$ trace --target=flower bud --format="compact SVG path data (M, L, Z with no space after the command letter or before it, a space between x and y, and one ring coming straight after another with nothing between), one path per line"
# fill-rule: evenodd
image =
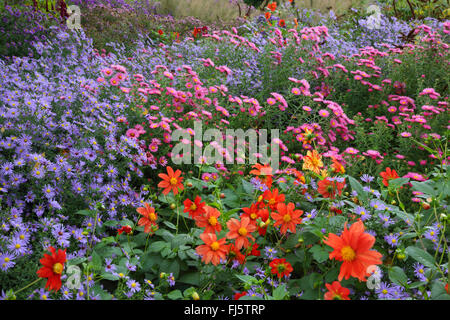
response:
M198 293L194 291L192 294L192 298L195 300L199 300L200 298Z

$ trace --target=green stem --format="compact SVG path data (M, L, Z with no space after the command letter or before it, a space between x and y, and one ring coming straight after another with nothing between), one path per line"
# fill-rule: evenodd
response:
M41 280L43 278L39 278L35 280L26 286L20 289L13 294L15 295L29 287L35 284Z

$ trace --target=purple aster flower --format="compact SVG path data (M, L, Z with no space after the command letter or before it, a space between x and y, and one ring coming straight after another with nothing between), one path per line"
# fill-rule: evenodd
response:
M28 249L25 241L20 239L19 237L16 237L11 239L7 246L8 250L12 253L17 256L21 256L27 253Z
M373 181L374 179L374 177L367 174L363 174L360 179L364 182L367 183L369 183Z
M371 215L364 207L358 206L354 208L354 213L360 215L362 221L364 221L371 218Z
M426 271L423 265L419 263L416 262L413 266L414 266L414 273L417 278L421 281L423 282L427 282L427 279L425 275L425 271Z
M46 184L42 190L46 198L49 199L53 198L55 195L55 189L51 186L47 184Z
M264 253L266 258L272 260L278 258L275 256L277 252L278 251L273 248L269 247L265 247L264 249Z
M0 268L2 271L6 271L11 268L14 267L15 263L14 261L15 257L13 254L9 253L0 253Z
M390 217L388 214L379 214L379 218L380 218L383 224L383 227L387 228L388 227L393 224L394 224L394 222Z
M133 294L140 291L141 289L141 287L139 283L132 279L128 280L127 283L126 283L128 287Z
M171 287L175 285L175 279L172 273L170 273L167 279L168 282Z
M134 265L128 262L130 261L127 261L126 263L126 265L127 269L131 271L136 271L136 265Z
M387 243L393 248L398 246L398 239L399 235L397 234L389 234L391 235L386 235L384 238Z
M314 219L318 212L316 209L312 209L311 212L305 212L303 220L305 223L305 221L309 221L313 219Z

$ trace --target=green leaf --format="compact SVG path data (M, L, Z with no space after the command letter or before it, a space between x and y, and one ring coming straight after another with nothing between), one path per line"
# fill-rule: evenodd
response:
M347 176L350 184L351 188L357 192L359 198L363 200L366 204L368 201L367 193L363 190L363 186L354 178L350 176Z
M244 190L247 194L252 195L254 193L254 189L252 184L244 179L241 179Z
M439 281L437 281L433 284L431 292L431 296L433 300L450 300L450 294L447 293L445 289L445 285L441 282Z
M434 188L432 187L428 181L424 182L421 182L413 181L411 183L415 191L419 191L427 195L434 196L436 196L436 192Z
M148 248L149 251L152 252L159 252L163 250L165 248L169 246L169 244L167 242L163 241L158 241L151 243Z
M428 267L436 271L437 269L434 258L428 253L425 251L417 247L411 246L406 248L405 252L411 257L415 260L427 267Z
M168 227L171 229L176 230L177 228L174 224L168 221L164 220L163 223Z
M168 298L172 300L178 300L183 298L182 292L179 290L175 290L171 291L168 295Z
M323 247L319 245L315 245L309 250L313 255L313 257L317 262L322 263L328 260L329 256L329 251L328 251Z
M277 287L277 288L273 290L273 294L272 295L275 300L283 300L288 294L288 292L286 290L286 285L284 284Z
M399 285L404 287L408 287L407 283L408 279L406 275L403 270L400 267L396 266L395 266L390 269L389 270L389 279L393 282Z
M102 266L102 261L100 255L95 251L93 251L91 257L92 255L92 259L90 263L91 267L97 270L100 270Z
M93 210L79 210L81 211L77 211L76 214L78 214L91 217L94 218L95 218L96 214L97 213Z
M192 272L188 273L185 273L179 277L178 282L185 283L196 286L200 286L200 274L197 272Z
M258 280L254 277L247 275L235 275L237 278L246 284L251 284L257 282Z
M110 220L105 222L104 221L103 226L112 227L113 227L119 224L119 222L115 220Z
M403 185L409 182L410 179L408 178L396 178L398 179L393 179L389 180L389 186L391 186L395 188L398 188Z
M111 273L107 272L103 272L105 273L101 273L101 277L104 279L111 280L111 281L115 281L119 280L119 276L116 276Z

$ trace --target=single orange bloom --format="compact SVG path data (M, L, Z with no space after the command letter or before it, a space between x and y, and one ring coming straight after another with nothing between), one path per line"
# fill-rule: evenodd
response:
M218 219L220 215L220 211L215 208L209 206L205 206L204 209L205 213L202 215L197 216L194 218L197 226L201 228L205 228L204 233L212 233L219 232L223 229Z
M277 204L285 201L285 195L283 194L279 194L279 190L276 188L275 188L272 193L270 190L266 190L263 194L263 196L264 200L268 201L267 205L272 211L276 210Z
M272 2L268 4L267 7L267 8L271 10L272 12L276 10L277 6L277 3L276 2Z
M345 169L343 165L337 160L333 157L332 160L333 161L332 168L335 173L340 173L344 174L345 173Z
M250 219L250 223L256 225L256 221L259 217L258 213L259 209L259 205L258 203L254 203L249 207L251 208L245 207L241 209L245 212L241 214L241 218L243 217L247 217Z
M174 195L178 194L178 192L184 190L184 187L182 183L183 177L180 177L181 173L179 169L174 172L172 168L169 165L167 168L167 174L161 173L157 175L164 181L161 181L158 185L158 187L164 188L163 192L161 192L165 195L166 195L171 191L173 191Z
M283 27L287 24L285 24L285 20L284 19L280 19L278 23L278 25L281 27Z
M331 233L323 242L335 250L329 253L329 259L335 259L339 261L343 261L338 278L339 282L345 277L346 280L351 277L355 277L362 281L367 281L366 277L370 275L367 271L368 266L382 264L382 255L375 250L370 250L375 242L375 237L369 234L364 232L364 223L360 220L351 225L350 229L347 229L347 224L345 224L344 230L340 236Z
M204 233L199 236L206 243L203 245L201 245L196 248L196 252L202 257L202 261L206 264L212 263L214 265L218 265L220 262L220 260L225 260L229 249L229 246L225 244L226 240L225 238L218 240L215 233Z
M246 256L243 254L241 252L234 244L230 244L228 254L228 256L231 262L232 261L237 260L240 264L244 264L246 259Z
M255 169L250 171L250 175L251 174L258 176L258 179L263 183L270 189L272 185L272 172L273 170L269 164L263 165L258 163L252 166L252 167L257 169Z
M139 227L140 226L144 226L144 232L149 234L151 230L152 232L153 226L157 226L156 222L157 218L157 213L156 213L154 208L149 205L148 203L144 203L144 207L140 207L136 209L137 212L142 215L142 216L138 222Z
M267 223L269 219L269 210L264 208L265 209L261 209L258 211L258 215L261 220L262 223L264 223L264 225L259 225L258 228L258 233L262 236L264 236L266 233L268 225Z
M44 266L37 271L37 275L41 278L46 278L48 279L45 287L56 292L61 288L61 275L63 271L66 260L66 249L62 250L60 249L56 253L56 249L50 246L48 249L52 253L51 255L45 254L43 258L40 259L40 263Z
M394 179L400 178L395 170L391 170L388 166L385 170L385 172L381 172L380 175L383 179L383 183L387 188L389 184L389 180Z
M255 238L250 234L256 230L256 226L250 223L250 219L247 217L242 217L240 221L234 218L232 218L227 222L227 226L229 230L226 236L229 239L235 239L236 248L239 250L243 247L247 248L249 245L249 239L255 242Z
M295 210L295 204L291 202L287 205L284 203L279 203L277 206L277 211L272 213L272 217L275 221L274 226L281 225L280 230L281 233L284 234L289 230L293 233L297 232L296 231L296 225L302 223L302 219L299 217L303 214L303 210Z
M323 166L322 157L316 150L311 151L308 151L306 156L302 159L304 160L302 169L304 170L308 170L312 171L317 174L320 174L320 170Z
M331 284L325 284L325 285L328 290L328 292L326 292L324 296L325 300L349 300L351 299L347 296L350 294L350 290L347 288L341 286L340 282L336 281L335 281Z
M185 206L184 212L187 213L188 211L190 218L191 216L194 220L197 216L199 216L203 215L205 211L204 209L206 205L204 202L201 202L201 197L197 195L194 201L194 202L187 198L184 202L184 208Z
M342 193L342 191L345 186L345 182L339 182L335 180L330 180L329 178L325 178L325 179L319 181L318 184L318 191L323 197L328 198L334 199L337 192L339 195L339 197Z
M273 274L277 274L278 278L282 279L283 274L284 276L288 277L293 270L292 265L283 258L284 259L274 259L269 265L271 268L271 273Z
M294 18L294 22L296 29L298 26L298 22L297 18Z
M265 12L265 16L266 20L269 20L271 16L271 12Z

